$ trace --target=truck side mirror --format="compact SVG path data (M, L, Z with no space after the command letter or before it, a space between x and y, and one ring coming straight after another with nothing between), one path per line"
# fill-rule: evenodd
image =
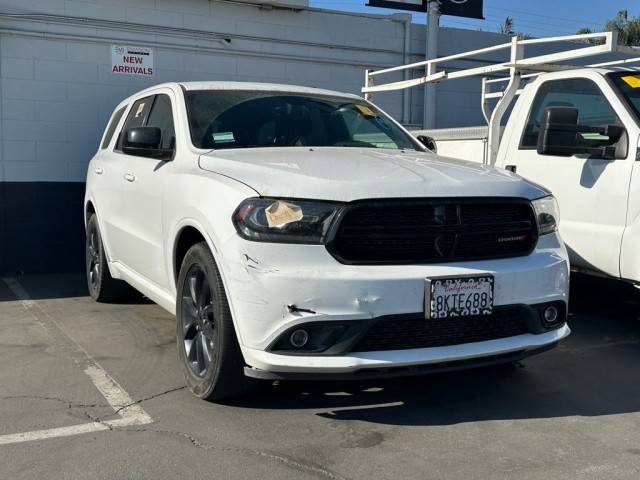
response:
M578 126L578 109L571 107L547 107L544 112L537 143L537 153L545 155L570 156L576 153L582 153L583 149L577 146Z
M626 132L625 128L621 126L617 125L608 125L603 128L603 135L607 136L611 144L617 143L623 136Z
M429 150L434 153L437 153L437 146L435 140L431 137L423 135L419 135L421 136L417 136L418 141L423 145Z
M159 127L134 127L127 129L124 133L124 138L122 144L122 150L125 154L138 156L155 158L163 160L170 160L173 156L173 150L161 148L162 140L162 132Z

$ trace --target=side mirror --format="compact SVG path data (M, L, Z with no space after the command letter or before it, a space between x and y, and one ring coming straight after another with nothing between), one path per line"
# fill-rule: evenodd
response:
M603 135L609 138L609 142L613 144L618 142L623 136L626 132L625 128L619 125L608 125L603 128Z
M587 154L596 158L608 160L627 157L627 148L626 131L624 127L617 125L608 125L601 127L578 125L578 110L572 107L550 107L545 109L538 139L537 150L539 154L563 156L570 156L576 154Z
M537 143L537 153L545 155L570 156L576 153L582 153L583 149L577 146L578 126L578 109L571 107L548 107L544 112Z
M162 139L162 132L160 128L154 127L134 127L127 129L124 133L124 138L122 142L122 150L124 154L146 157L155 158L163 160L168 160L172 159L174 151L171 149L161 149Z
M434 153L437 153L437 148L436 141L431 137L423 135L419 135L421 136L417 136L418 141L422 144L429 150Z

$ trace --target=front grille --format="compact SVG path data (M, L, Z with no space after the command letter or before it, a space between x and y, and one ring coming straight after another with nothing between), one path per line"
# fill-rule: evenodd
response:
M429 319L413 316L408 318L389 320L380 320L374 324L352 349L352 352L362 352L396 350L448 346L504 338L529 333L530 329L524 312L516 307L502 310L497 310L491 315L475 317L456 317L445 319Z
M529 201L520 199L428 199L373 201L355 203L345 211L328 246L330 252L341 262L351 264L401 264L447 262L512 257L526 255L533 249L537 240L537 227L533 210Z

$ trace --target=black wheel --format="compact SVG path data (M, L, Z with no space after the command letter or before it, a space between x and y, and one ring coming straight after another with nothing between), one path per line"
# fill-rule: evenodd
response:
M220 274L206 243L202 242L190 248L181 265L177 288L177 332L178 350L187 383L192 392L200 398L211 401L228 399L248 393L254 383L244 375L244 362L237 339Z
M86 243L86 270L87 284L90 295L95 301L102 302L107 302L122 299L131 295L132 289L129 285L122 281L112 278L109 270L96 216L92 215L87 222Z

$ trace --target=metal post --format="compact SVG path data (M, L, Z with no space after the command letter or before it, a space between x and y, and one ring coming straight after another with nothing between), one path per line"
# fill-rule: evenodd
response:
M403 56L403 62L406 66L411 60L410 52L411 48L411 25L412 19L411 15L403 15L404 33ZM402 123L407 126L411 121L411 89L404 89L403 94ZM410 70L405 70L403 76L404 81L410 79Z
M365 88L369 87L372 83L369 75L371 71L370 69L366 69L365 72L365 77L364 86ZM371 100L371 94L369 93L365 93L364 98L367 100Z
M427 16L427 30L426 53L426 60L434 59L438 57L438 42L439 20L440 16L439 9L439 4L437 0L429 0ZM424 91L424 106L423 129L432 129L436 127L436 85L433 83L426 83ZM431 74L436 72L432 69L426 73Z
M488 163L493 166L496 162L498 156L501 137L501 121L509 106L515 97L520 84L521 75L517 67L518 60L521 60L524 56L524 46L520 43L518 37L514 36L511 40L510 62L511 66L509 70L510 74L510 79L508 84L490 117L488 135Z

